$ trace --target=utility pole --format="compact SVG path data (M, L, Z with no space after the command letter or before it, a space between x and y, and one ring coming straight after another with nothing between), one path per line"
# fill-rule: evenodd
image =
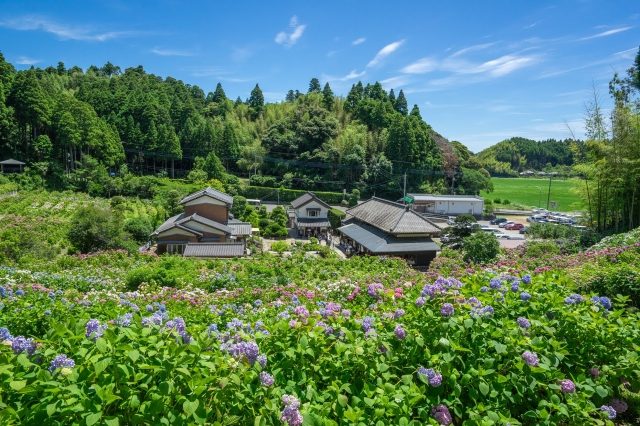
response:
M403 193L403 200L406 196L406 180L407 176L405 171L404 176Z
M547 201L547 205L546 209L549 210L550 202L550 193L551 187L552 177L550 174L549 178L548 195Z

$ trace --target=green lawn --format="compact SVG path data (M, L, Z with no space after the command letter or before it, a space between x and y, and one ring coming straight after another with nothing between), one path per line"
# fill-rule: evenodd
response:
M494 186L494 191L490 193L482 191L481 196L491 200L498 198L529 207L541 207L546 208L547 204L547 197L549 186L549 179L541 178L491 178ZM551 183L551 193L550 200L556 202L556 206L553 210L564 211L572 211L584 209L585 204L576 190L585 184L583 181L576 179L553 179ZM498 207L508 207L503 205L498 205Z

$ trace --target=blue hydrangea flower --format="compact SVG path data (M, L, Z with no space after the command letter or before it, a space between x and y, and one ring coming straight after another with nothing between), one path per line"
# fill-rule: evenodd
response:
M527 274L522 277L522 282L526 284L530 284L531 282L531 276L528 274Z
M260 377L260 381L263 386L268 387L272 386L275 382L275 381L274 377L270 374L264 371L261 371L259 377Z
M0 341L11 340L12 340L12 336L8 329L3 327L0 327Z
M72 359L67 357L66 354L59 354L51 361L49 369L52 372L57 369L69 368L73 368L75 365L75 361Z
M117 318L116 320L116 324L122 327L128 327L130 326L132 321L133 315L132 313L125 313Z
M440 312L442 316L448 317L453 315L455 311L453 305L449 303L446 303L442 305Z
M17 336L11 340L12 351L13 350L15 354L27 353L29 355L33 355L36 349L36 345L33 339L27 338L23 336Z
M406 337L406 332L402 325L399 324L395 326L394 333L397 339L402 340L404 340Z
M608 419L615 419L617 415L617 413L615 409L611 406L604 405L600 407L600 410L606 413Z
M87 322L86 327L86 337L95 340L100 337L101 337L105 330L106 326L101 325L97 319L91 319Z
M526 351L522 354L522 358L528 366L537 366L539 365L539 361L538 356L534 352Z
M494 278L490 280L490 287L493 289L497 289L501 288L502 284L501 285L501 280L497 278Z
M527 301L531 299L531 295L527 292L524 292L524 291L520 293L520 299L523 301Z
M565 304L576 304L580 303L584 301L584 297L579 294L571 294L571 295L564 299Z
M362 328L365 333L370 331L374 326L374 318L370 317L371 316L367 316L363 318L362 323Z

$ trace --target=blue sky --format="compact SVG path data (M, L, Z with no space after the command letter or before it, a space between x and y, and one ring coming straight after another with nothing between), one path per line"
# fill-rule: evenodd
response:
M246 98L257 81L270 101L281 101L288 89L306 90L311 76L329 82L336 93L346 95L352 83L380 81L388 88L404 89L410 104L418 104L426 121L447 138L461 141L475 151L514 135L537 139L570 137L569 127L578 137L582 137L585 102L591 100L594 86L606 107L610 104L606 86L614 71L623 72L630 66L640 43L640 4L637 0L597 1L461 1L455 2L397 1L263 1L139 2L119 0L87 1L0 1L0 49L8 60L21 69L34 65L44 67L63 61L68 66L103 65L107 60L124 68L142 64L147 71L162 76L172 76L211 91L220 80L229 96Z

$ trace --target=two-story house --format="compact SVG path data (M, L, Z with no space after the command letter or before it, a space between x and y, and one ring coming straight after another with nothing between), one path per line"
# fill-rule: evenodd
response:
M211 188L207 188L184 197L179 203L184 208L184 212L168 219L150 235L157 243L156 253L180 254L186 257L214 258L219 257L239 257L246 254L246 240L251 234L251 224L233 219L228 212L233 204L233 197Z
M307 192L290 203L294 213L293 222L293 227L297 230L299 235L304 236L319 236L326 235L330 228L330 223L328 219L328 212L331 207L319 198L312 192Z

